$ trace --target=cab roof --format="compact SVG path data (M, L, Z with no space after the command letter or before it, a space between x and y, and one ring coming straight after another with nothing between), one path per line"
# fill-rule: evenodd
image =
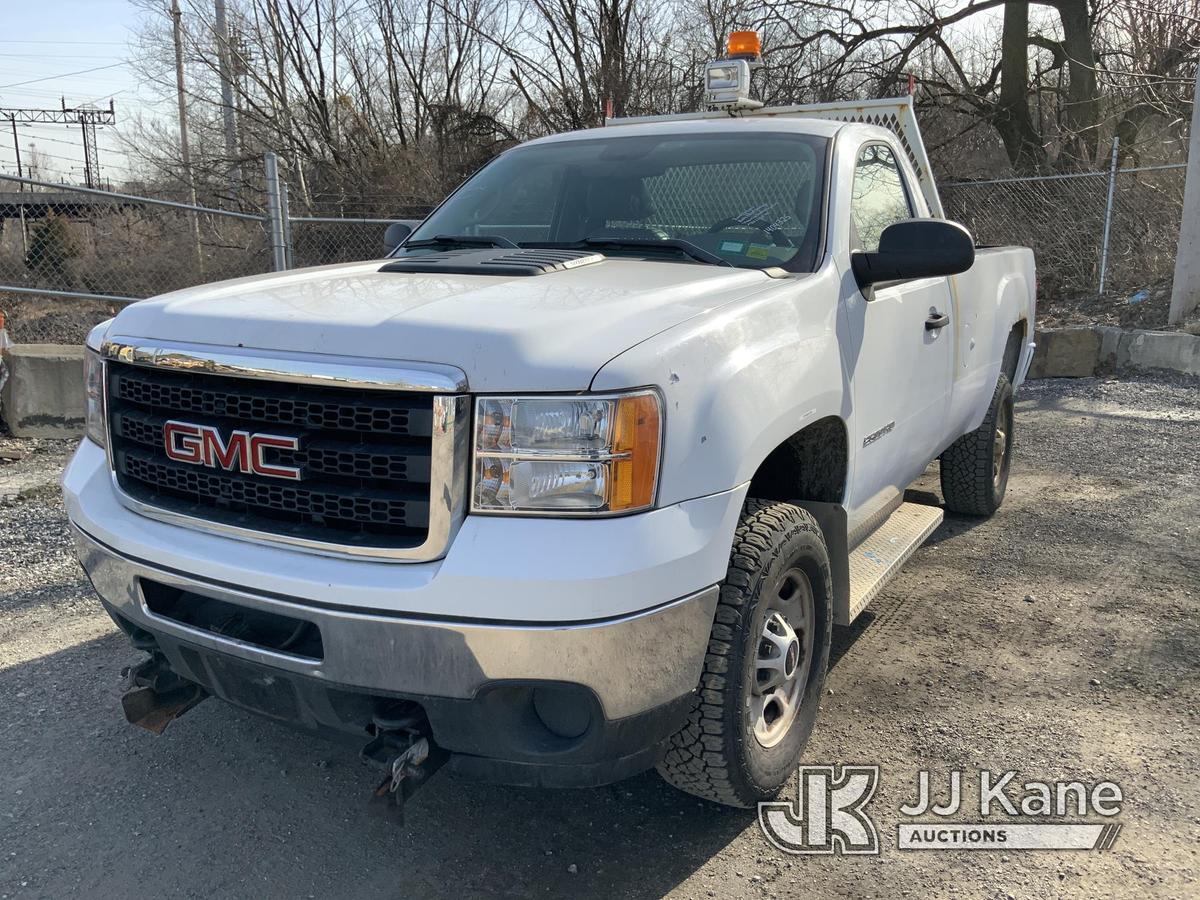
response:
M740 128L747 132L791 133L833 138L847 123L833 120L807 117L778 118L730 116L726 115L718 118L664 118L657 121L623 124L618 120L610 120L605 127L565 132L528 141L521 146L622 136L711 133L727 133L732 129Z

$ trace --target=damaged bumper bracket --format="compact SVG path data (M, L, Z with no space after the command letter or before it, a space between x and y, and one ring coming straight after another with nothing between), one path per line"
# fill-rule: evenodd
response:
M209 694L198 685L179 676L169 668L164 657L154 652L148 659L124 670L124 692L120 701L127 721L156 734L161 734L171 722L207 698Z

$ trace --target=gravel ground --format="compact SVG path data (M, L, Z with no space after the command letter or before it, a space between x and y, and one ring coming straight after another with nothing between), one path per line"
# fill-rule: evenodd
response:
M838 633L827 695L806 762L881 764L881 788L871 804L885 848L873 858L786 857L765 842L751 813L725 810L673 792L652 773L596 791L554 792L474 785L439 775L414 798L402 829L364 814L372 776L350 751L277 726L210 700L156 738L124 724L118 705L119 671L136 657L98 609L71 555L54 478L69 449L61 444L0 442L0 485L21 483L0 502L0 897L469 896L783 897L788 896L1197 897L1200 837L1200 677L1199 587L1193 570L1200 546L1200 381L1089 380L1032 382L1019 393L1016 458L1006 506L989 522L950 518L853 628ZM1124 788L1123 833L1109 852L899 852L893 845L899 805L912 797L916 771L985 768L1041 778L1113 779ZM6 465L4 450L34 451Z

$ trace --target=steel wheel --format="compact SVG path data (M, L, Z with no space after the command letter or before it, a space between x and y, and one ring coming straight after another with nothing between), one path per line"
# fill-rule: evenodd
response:
M998 491L1005 477L1007 459L1011 443L1012 423L1012 410L1010 406L1002 404L997 414L993 444L993 484Z
M763 598L766 608L756 654L756 662L747 702L750 726L758 743L765 748L773 747L786 735L796 716L812 662L814 631L814 601L812 587L806 574L797 567L783 572L773 587Z

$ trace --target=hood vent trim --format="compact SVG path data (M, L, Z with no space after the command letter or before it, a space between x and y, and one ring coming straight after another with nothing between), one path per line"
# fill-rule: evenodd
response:
M385 273L486 275L507 276L539 276L599 263L605 259L604 255L596 252L558 249L507 249L490 248L482 250L474 249L451 250L398 259L383 266L379 271Z

